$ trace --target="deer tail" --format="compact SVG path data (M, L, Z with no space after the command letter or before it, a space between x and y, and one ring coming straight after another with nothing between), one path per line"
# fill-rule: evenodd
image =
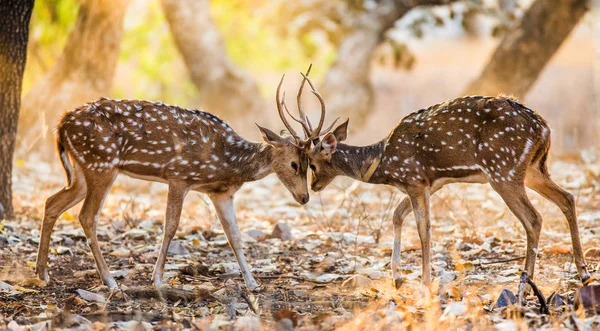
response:
M66 150L64 145L63 136L60 131L56 140L57 151L58 151L63 168L65 171L67 179L67 184L66 189L72 188L74 171L73 166L70 160L68 155L68 151Z

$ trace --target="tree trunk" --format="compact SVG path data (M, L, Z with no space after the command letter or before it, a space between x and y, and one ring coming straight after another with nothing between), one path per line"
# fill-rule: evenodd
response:
M162 0L163 9L177 47L190 71L191 77L198 90L203 107L208 111L218 114L226 115L232 123L247 124L247 120L266 108L258 87L250 76L234 64L228 56L220 34L210 16L210 4L208 0Z
M365 125L368 113L373 109L373 92L370 77L372 55L378 45L383 41L385 34L394 24L399 19L411 9L417 6L426 5L438 5L453 2L457 0L423 0L409 1L384 0L376 2L375 7L366 11L355 19L350 31L340 45L337 58L327 73L321 89L323 96L327 102L328 112L332 113L332 118L339 117L352 117L355 129Z
M26 56L29 28L29 24L34 3L34 0L2 0L0 4L0 221L4 218L12 218L14 215L12 203L12 164L20 105L23 73L26 61Z
M62 112L76 107L86 102L108 95L111 89L117 62L122 34L124 17L129 0L81 0L77 21L68 39L63 52L53 67L27 94L23 100L22 116L19 122L20 146L28 150L35 144L40 142L47 143L52 139L52 131Z
M587 0L564 0L558 1L536 0L525 13L518 25L504 37L479 77L472 82L466 90L466 94L496 95L500 93L511 94L519 98L523 98L541 73L544 67L587 11Z

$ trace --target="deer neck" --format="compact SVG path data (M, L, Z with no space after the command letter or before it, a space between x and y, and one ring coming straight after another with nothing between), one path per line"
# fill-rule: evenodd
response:
M338 144L336 152L332 154L332 164L341 175L347 176L368 183L379 183L379 164L383 155L384 141L381 141L375 144L367 146L354 146L342 144Z
M273 149L272 145L262 142L252 142L243 140L229 146L226 151L229 162L229 166L246 182L260 180L273 172L271 165Z

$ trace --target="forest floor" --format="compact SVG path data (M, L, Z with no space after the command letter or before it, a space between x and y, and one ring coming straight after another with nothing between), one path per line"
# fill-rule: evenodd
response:
M402 267L406 280L398 291L392 285L389 265L393 236L391 216L403 195L388 187L358 184L346 179L338 179L325 191L312 194L308 205L299 207L274 176L244 186L236 196L237 214L248 259L263 289L260 293L246 293L236 262L212 207L203 195L188 194L175 242L171 246L165 273L165 282L171 290L161 300L151 286L151 274L160 243L167 187L119 177L106 201L98 227L98 235L104 255L127 300L123 299L121 292L111 293L100 281L82 230L77 221L78 206L61 216L54 229L49 264L51 281L46 285L33 276L41 216L45 199L65 184L63 174L56 166L32 158L17 161L14 186L17 220L0 222L0 328L40 330L47 326L86 329L147 329L158 326L175 328L256 330L279 328L286 331L294 325L303 330L418 328L423 329L484 329L567 328L580 329L600 327L600 318L596 313L575 310L571 304L552 308L549 315L540 314L536 298L528 297L528 307L491 308L502 289L517 290L525 247L525 230L488 185L452 184L432 197L433 229L433 284L429 290L420 286L421 265L420 245L413 217L408 215L402 234ZM586 150L580 154L551 160L553 179L576 196L582 240L592 272L598 272L600 256L600 151ZM544 219L535 282L545 296L557 291L569 302L580 285L573 263L567 224L559 208L531 191L530 197ZM270 236L278 221L291 227L291 241Z

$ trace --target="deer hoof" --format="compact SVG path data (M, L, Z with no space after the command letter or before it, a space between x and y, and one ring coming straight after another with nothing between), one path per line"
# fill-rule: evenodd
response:
M398 277L394 279L394 283L395 289L399 289L402 285L404 283L404 279L402 277Z
M263 291L261 290L263 290L261 286L257 284L252 284L254 285L249 285L247 286L248 290L254 293L258 293Z
M36 272L39 279L48 283L50 279L49 278L48 271L46 270L41 270Z

